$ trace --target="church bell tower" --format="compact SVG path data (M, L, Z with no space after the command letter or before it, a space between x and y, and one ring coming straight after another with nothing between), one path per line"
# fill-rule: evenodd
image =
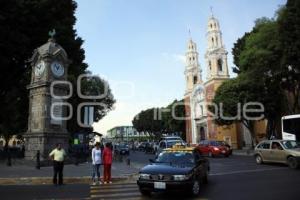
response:
M206 52L205 57L207 68L207 80L210 80L216 78L229 78L229 75L227 61L227 56L228 52L225 49L222 38L222 33L220 29L219 21L212 14L208 21L207 28L206 39L207 37L207 48Z
M186 88L185 95L188 96L192 91L194 87L198 84L202 83L202 76L201 74L202 72L200 68L198 57L197 46L195 42L190 38L187 45L187 51L185 55L186 57L186 65L184 75L185 73L186 83Z

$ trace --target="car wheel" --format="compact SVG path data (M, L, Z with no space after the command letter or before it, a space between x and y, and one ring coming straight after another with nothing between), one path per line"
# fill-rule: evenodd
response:
M257 164L262 164L263 162L263 160L261 156L260 155L256 155L255 158Z
M151 196L151 191L150 190L146 190L140 189L140 193L144 196Z
M192 197L193 196L198 196L200 192L200 185L198 180L195 180L193 183L191 190Z
M295 169L299 168L299 164L296 158L294 157L289 157L288 160L288 164L291 169Z

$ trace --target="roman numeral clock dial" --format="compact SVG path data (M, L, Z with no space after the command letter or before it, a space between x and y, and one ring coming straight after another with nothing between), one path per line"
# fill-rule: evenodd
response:
M51 70L55 77L60 77L64 75L64 68L62 64L56 61L54 61L51 65Z

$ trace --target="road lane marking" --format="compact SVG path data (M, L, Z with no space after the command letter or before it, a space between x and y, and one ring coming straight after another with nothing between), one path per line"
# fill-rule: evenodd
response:
M208 175L213 176L219 176L224 175L237 174L246 173L261 172L266 171L281 170L287 170L287 168L271 168L267 169L263 169L247 170L242 170L229 172L217 173L211 173Z
M121 198L129 197L133 197L133 196L135 197L140 196L140 192L139 191L135 192L121 193L108 194L104 194L94 195L92 193L91 198L107 198L109 199L115 197L123 197Z

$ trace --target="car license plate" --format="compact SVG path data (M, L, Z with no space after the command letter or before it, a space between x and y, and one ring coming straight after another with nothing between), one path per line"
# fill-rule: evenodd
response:
M162 182L154 182L154 188L157 189L166 189L166 183Z

